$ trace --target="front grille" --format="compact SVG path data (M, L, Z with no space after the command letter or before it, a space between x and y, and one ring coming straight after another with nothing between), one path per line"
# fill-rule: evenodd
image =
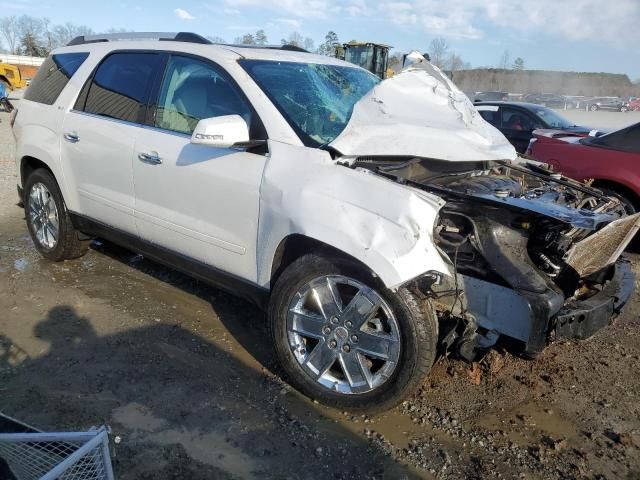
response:
M633 215L613 221L596 233L577 243L570 249L566 256L565 261L582 277L595 273L612 264L618 259L640 228L640 212Z

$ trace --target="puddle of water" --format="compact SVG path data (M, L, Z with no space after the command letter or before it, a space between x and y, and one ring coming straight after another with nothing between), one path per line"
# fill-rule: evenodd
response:
M386 413L386 414L374 417L373 428L396 446L402 448L406 448L412 439L416 439L428 435L433 435L437 432L430 426L426 425L415 424L408 415L405 415L396 410Z
M120 424L134 431L133 437L140 433L151 441L161 445L168 445L181 444L193 459L222 469L236 477L247 479L257 478L254 473L257 469L255 459L227 441L227 434L223 431L200 432L176 428L172 428L163 420L157 417L148 409L142 405L135 403L130 403L113 411L113 419Z
M347 414L347 415L336 410L325 407L320 407L322 414L335 422L336 428L345 429L356 435L362 437L366 437L365 431L369 430L375 434L382 434L386 440L390 441L395 446L401 448L406 448L413 439L421 438L428 435L431 436L438 434L430 425L423 425L414 423L408 415L404 415L397 409L392 410L372 417Z
M14 261L14 266L18 271L23 272L28 268L30 263L28 259L24 257L23 257Z
M476 426L495 431L501 430L507 433L507 438L518 444L535 444L539 443L541 435L545 435L555 440L566 440L570 442L579 437L577 426L562 416L552 407L546 407L533 402L526 402L507 409L490 412L474 422Z

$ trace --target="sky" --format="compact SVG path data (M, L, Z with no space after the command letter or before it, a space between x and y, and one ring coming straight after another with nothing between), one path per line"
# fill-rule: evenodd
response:
M475 67L496 67L506 49L512 61L518 56L524 59L526 68L569 71L590 71L628 74L632 80L640 78L640 0L476 0L411 0L389 1L357 0L181 0L177 2L166 0L110 1L98 0L0 0L1 16L25 14L48 17L54 25L69 22L86 25L98 32L114 28L124 28L139 31L191 31L201 34L221 37L230 42L242 34L264 29L270 43L277 43L294 31L312 38L317 46L329 30L335 31L342 42L353 40L370 41L392 45L395 51L406 52L413 50L426 51L433 38L443 36L453 51Z

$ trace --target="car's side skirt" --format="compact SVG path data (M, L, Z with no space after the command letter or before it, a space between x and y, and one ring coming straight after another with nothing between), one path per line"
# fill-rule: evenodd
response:
M139 253L151 259L227 292L250 301L264 309L268 303L269 291L265 288L229 273L179 253L145 240L137 236L120 230L82 215L69 212L74 227L81 232L90 236L103 238L116 244Z

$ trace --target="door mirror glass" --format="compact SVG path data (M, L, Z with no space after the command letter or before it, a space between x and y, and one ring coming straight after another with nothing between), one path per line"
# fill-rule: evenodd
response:
M223 116L202 119L197 124L193 132L191 139L192 144L206 145L221 148L228 148L238 144L246 144L249 140L249 129L247 124L243 118L239 115L227 115Z

